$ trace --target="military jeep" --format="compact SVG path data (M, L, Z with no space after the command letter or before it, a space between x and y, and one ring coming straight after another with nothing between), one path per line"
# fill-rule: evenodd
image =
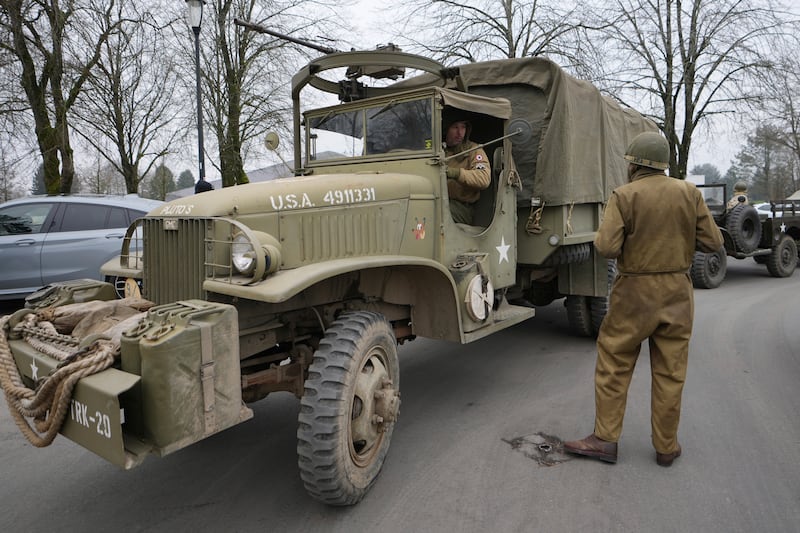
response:
M714 253L695 252L690 274L695 288L712 289L718 287L725 278L727 267L727 256L739 259L752 258L757 263L766 265L768 271L771 276L780 278L791 276L800 261L798 254L798 242L800 242L800 201L787 200L779 203L772 202L772 213L779 217L762 215L741 196L741 201L727 205L726 183L698 185L698 186L714 219L722 234L724 242L723 248Z

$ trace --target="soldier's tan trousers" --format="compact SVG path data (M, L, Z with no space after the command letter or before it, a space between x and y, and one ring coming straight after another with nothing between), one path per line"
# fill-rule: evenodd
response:
M692 330L694 305L692 283L687 273L646 275L620 275L615 282L610 299L609 310L600 328L597 343L598 350L595 377L595 394L596 408L595 435L604 440L617 442L621 435L628 390L642 342L649 338L652 385L651 394L651 412L652 442L657 452L670 453L677 449L677 434L680 416L682 391L686 375L689 342Z

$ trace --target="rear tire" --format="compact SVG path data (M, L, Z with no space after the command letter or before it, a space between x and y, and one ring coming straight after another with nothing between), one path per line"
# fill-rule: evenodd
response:
M353 505L362 499L378 476L388 452L395 421L399 412L399 369L396 340L391 326L382 315L370 312L350 312L343 314L331 324L315 353L308 372L298 420L297 447L299 470L306 489L313 498L330 505Z
M797 266L798 256L797 246L793 238L787 235L783 235L768 257L766 264L769 272L773 277L787 277L791 276Z
M603 320L608 311L610 298L611 289L616 278L617 272L616 262L613 260L608 260L607 265L608 287L608 293L606 296L592 297L588 297L592 332L592 336L597 336Z
M587 296L577 295L570 295L565 298L564 304L566 308L569 327L574 335L584 337L589 337L593 336L592 318L589 302Z
M694 257L690 272L694 288L709 289L717 288L722 282L726 276L727 258L723 248L715 252L707 253L696 251Z
M756 209L750 205L738 204L727 214L726 227L734 242L737 251L748 253L754 251L760 243L762 230L760 218Z

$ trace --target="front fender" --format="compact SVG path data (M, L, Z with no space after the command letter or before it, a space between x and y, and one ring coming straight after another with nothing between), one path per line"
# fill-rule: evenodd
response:
M215 280L206 280L202 286L205 291L248 300L277 304L283 303L314 285L343 274L370 270L389 269L400 275L388 277L382 289L383 293L377 295L392 303L411 306L414 334L425 337L461 342L462 306L458 299L458 290L451 272L439 263L425 258L391 255L384 255L332 260L280 271L270 276L265 280L255 285L235 285Z
M203 284L203 290L220 294L270 303L279 303L284 302L316 283L341 274L373 268L404 266L421 266L438 270L448 279L455 295L456 287L450 272L439 263L422 258L392 255L337 259L276 272L263 281L253 285L237 285L215 280L206 280Z

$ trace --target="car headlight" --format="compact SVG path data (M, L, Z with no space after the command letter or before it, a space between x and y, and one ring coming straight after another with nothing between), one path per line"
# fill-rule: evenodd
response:
M240 273L247 276L252 275L255 269L257 260L255 249L249 238L244 233L238 233L233 239L231 246L231 258L234 268Z

